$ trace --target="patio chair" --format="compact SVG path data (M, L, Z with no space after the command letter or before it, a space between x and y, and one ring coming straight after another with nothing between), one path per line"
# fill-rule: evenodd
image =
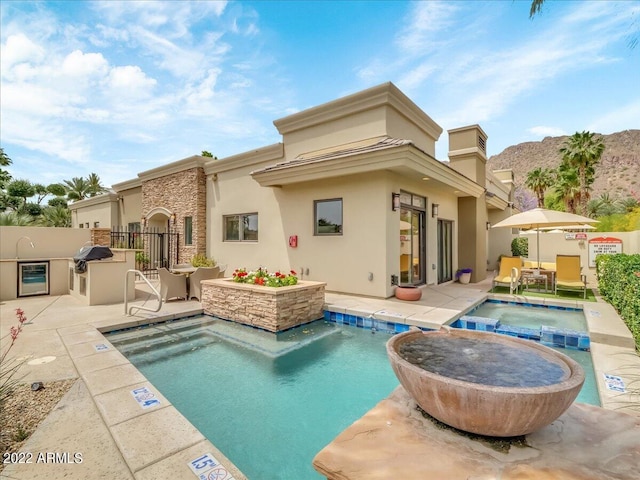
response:
M218 278L224 278L224 274L227 267L227 265L219 265L218 267L219 269Z
M187 299L187 277L182 274L176 274L172 273L166 268L163 267L158 269L158 272L160 280L160 294L164 302L171 298L180 298Z
M178 263L173 265L172 268L187 268L192 266L191 263Z
M201 280L213 279L218 278L219 272L219 267L217 266L215 267L201 267L197 268L195 272L189 276L189 280L190 284L189 293L189 299L195 298L201 301Z
M558 290L573 291L583 291L583 298L586 299L587 285L586 275L581 274L580 255L557 255L556 260L556 275L554 291L557 296Z
M500 268L498 274L493 278L492 291L493 291L496 285L509 285L511 295L519 290L518 289L521 284L520 272L522 268L522 261L521 257L516 257L502 256L500 262Z

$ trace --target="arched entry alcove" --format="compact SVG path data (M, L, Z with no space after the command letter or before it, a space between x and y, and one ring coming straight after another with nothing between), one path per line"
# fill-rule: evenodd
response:
M175 219L175 214L169 210L163 207L155 207L148 212L143 218L144 253L147 257L149 265L151 269L156 269L161 267L170 268L178 262L178 234L174 231Z
M146 226L149 231L157 233L165 233L171 231L171 223L172 215L175 220L175 215L169 210L163 207L155 207L144 216Z

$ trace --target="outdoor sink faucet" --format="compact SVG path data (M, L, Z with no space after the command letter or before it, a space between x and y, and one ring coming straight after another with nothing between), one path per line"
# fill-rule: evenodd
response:
M29 242L32 248L35 248L35 246L31 239L27 236L21 236L16 242L16 259L18 259L19 258L18 251L19 242L24 239L30 240L29 241Z

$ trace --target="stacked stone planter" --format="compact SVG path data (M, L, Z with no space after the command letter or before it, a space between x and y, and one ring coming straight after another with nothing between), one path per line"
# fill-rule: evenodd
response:
M277 288L238 283L226 279L202 280L202 303L205 314L210 315L274 332L281 331L322 318L323 314L325 286L324 282L300 281L297 285Z

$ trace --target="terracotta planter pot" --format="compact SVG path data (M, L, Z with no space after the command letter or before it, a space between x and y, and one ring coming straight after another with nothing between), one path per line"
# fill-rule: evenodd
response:
M416 301L421 299L422 294L422 290L417 287L397 287L395 291L395 297L401 300L412 301Z

